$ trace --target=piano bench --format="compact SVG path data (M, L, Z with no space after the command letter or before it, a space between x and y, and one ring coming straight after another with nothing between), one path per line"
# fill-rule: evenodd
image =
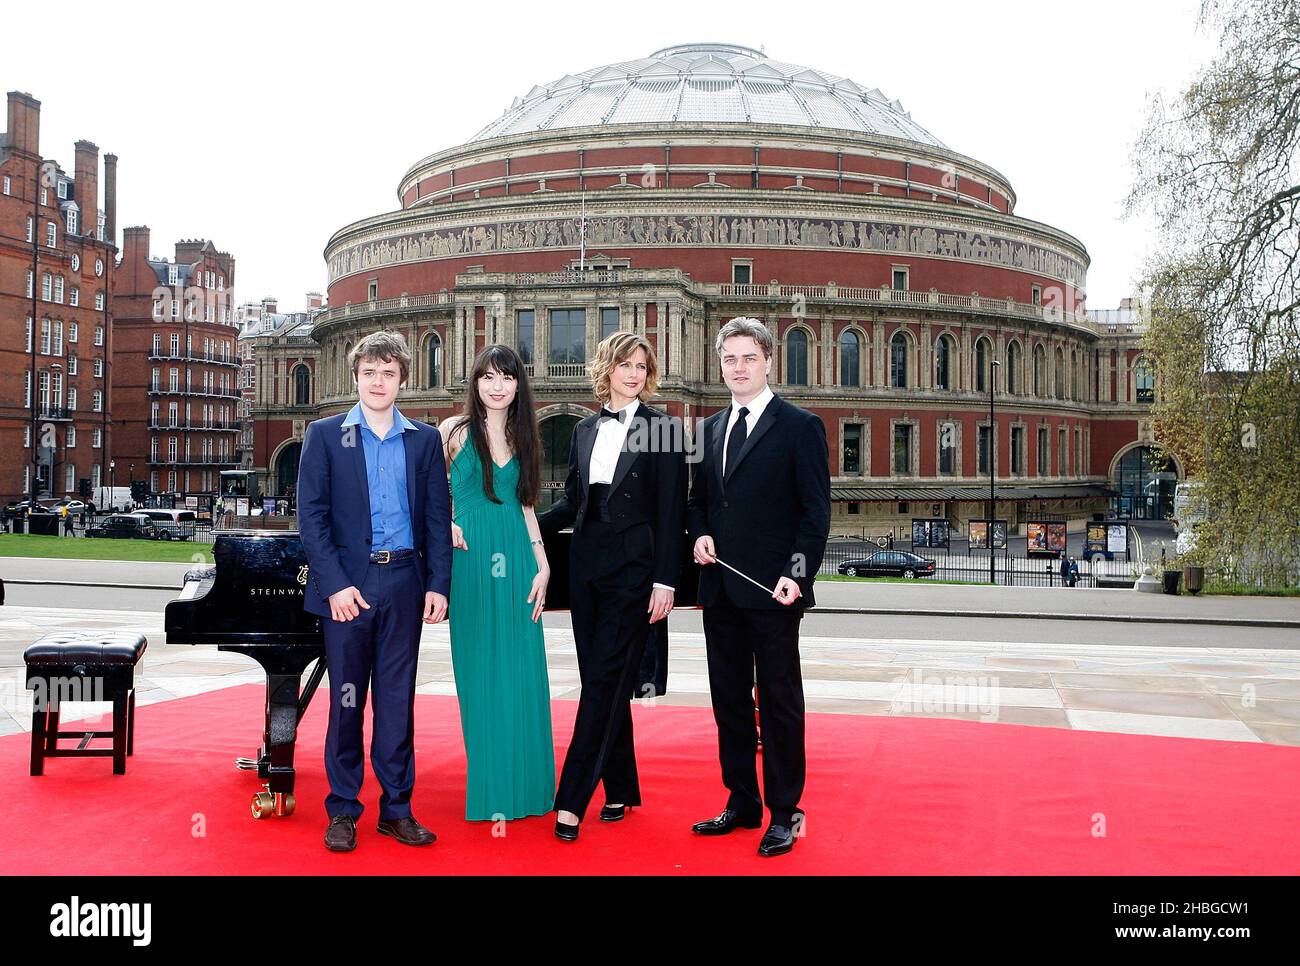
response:
M42 776L46 757L113 757L113 774L125 774L126 757L133 754L135 699L135 671L147 647L146 636L132 632L71 630L47 634L29 646L24 653L28 689L34 690L31 741L31 776ZM111 731L59 731L60 702L113 701L113 727ZM86 747L93 738L112 738L112 749L91 750ZM58 749L58 738L82 738L76 749Z

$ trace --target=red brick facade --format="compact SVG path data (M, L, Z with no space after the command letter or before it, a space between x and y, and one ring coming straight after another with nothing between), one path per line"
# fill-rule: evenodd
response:
M80 480L108 484L115 429L110 419L113 340L115 156L105 155L101 213L98 146L79 140L74 147L74 171L70 176L57 162L42 155L39 136L40 103L28 94L10 91L7 98L7 124L0 150L0 388L0 500L13 501L32 494L34 480L44 480L34 495L40 498L77 494Z
M989 473L980 460L980 427L989 421L988 363L996 358L994 460L1000 495L998 513L1020 523L1028 513L1082 519L1106 509L1117 456L1150 439L1146 411L1134 388L1138 334L1129 326L1094 322L1084 304L1089 253L1065 231L1015 216L1016 192L994 168L924 139L811 126L701 121L605 124L597 114L576 127L558 123L472 141L418 161L397 186L403 209L346 225L328 242L329 309L316 318L312 335L319 348L312 416L339 412L356 399L344 359L358 337L382 327L404 332L416 358L404 410L435 421L457 412L472 357L486 342L505 342L529 351L540 420L567 424L593 406L583 367L609 323L644 334L655 348L663 375L659 404L693 422L728 402L712 346L719 327L737 314L761 318L776 336L771 381L777 393L823 417L830 442L836 531L914 514L922 503L959 523L982 514ZM300 425L270 393L256 425L255 462L271 482ZM551 105L538 96L516 110L541 117L591 93L566 77ZM585 314L585 346L556 350L565 325L577 309ZM552 452L549 473L561 470L565 454ZM557 428L552 449L567 445L568 436Z
M238 332L231 305L235 259L203 240L177 242L174 261L151 259L148 227L125 228L116 304L117 356L113 380L116 401L113 420L120 426L116 455L119 471L125 466L130 477L148 479L150 492L176 494L217 492L220 470L237 468L241 438Z

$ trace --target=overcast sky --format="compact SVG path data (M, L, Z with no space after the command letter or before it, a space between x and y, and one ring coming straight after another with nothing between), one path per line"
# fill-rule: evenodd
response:
M440 5L390 2L291 4L232 1L207 7L143 2L60 2L56 19L37 6L40 41L23 31L24 8L9 6L0 84L29 92L42 102L42 151L73 171L73 141L83 137L118 155L118 229L147 223L156 257L171 257L178 238L205 237L236 257L236 293L241 302L275 294L283 311L301 308L306 291L326 289L323 247L332 233L351 221L397 208L396 183L411 164L429 153L463 143L535 84L682 43L716 41L764 47L769 57L838 74L900 100L915 120L952 149L987 163L1008 177L1018 196L1017 214L1048 223L1081 239L1090 254L1088 305L1108 309L1128 293L1152 237L1144 221L1123 219L1123 203L1131 178L1130 153L1150 90L1179 90L1214 50L1213 38L1195 33L1196 0L981 3L970 0L907 6L875 3L645 3L601 4L481 2L450 11Z

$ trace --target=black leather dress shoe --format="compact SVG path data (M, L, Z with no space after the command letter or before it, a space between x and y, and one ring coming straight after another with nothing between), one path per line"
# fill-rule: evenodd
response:
M601 807L600 816L600 820L606 822L614 822L622 820L625 816L631 810L631 806L624 805L616 806L605 805Z
M761 841L757 851L760 856L773 856L787 853L792 850L795 838L791 827L773 824L767 829Z
M761 827L761 819L745 819L737 812L729 808L724 810L715 818L697 823L692 826L692 832L703 835L720 835L727 834L737 828L754 829Z
M436 841L436 835L422 825L412 816L392 820L380 820L377 827L379 833L393 837L402 844L416 846L420 846L432 844Z
M332 851L343 852L352 851L356 846L356 826L355 819L349 815L338 815L331 818L324 838L325 846Z
M556 837L564 841L574 841L578 838L579 832L579 825L571 825L562 823L557 819L555 826L554 833Z

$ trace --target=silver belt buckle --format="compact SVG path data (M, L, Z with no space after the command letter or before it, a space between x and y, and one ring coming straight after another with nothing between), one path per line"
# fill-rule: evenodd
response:
M389 564L391 561L391 551L387 550L375 551L378 558L375 562L381 564Z

